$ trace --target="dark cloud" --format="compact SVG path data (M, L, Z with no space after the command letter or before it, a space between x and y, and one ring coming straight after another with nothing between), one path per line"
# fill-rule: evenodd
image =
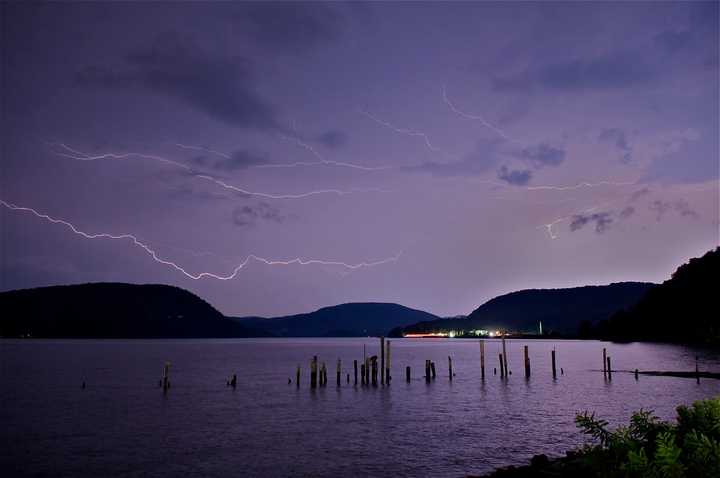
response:
M497 178L508 183L508 184L515 185L523 186L528 184L532 177L532 171L528 170L509 170L507 166L503 165L498 171L497 174Z
M254 226L260 221L268 221L278 223L283 223L288 217L288 216L280 212L280 210L266 203L261 202L255 205L247 205L235 208L232 214L232 219L234 224L241 227L248 226Z
M574 215L570 223L570 230L574 232L581 229L588 224L594 223L596 233L603 234L610 226L614 220L611 212L601 212L587 215L583 214Z
M316 138L316 140L325 146L331 149L335 149L339 148L343 146L347 143L347 134L342 131L338 130L330 130L323 133Z
M697 212L691 208L687 201L681 199L672 202L661 200L656 200L651 203L649 207L650 210L655 213L657 221L661 221L669 212L673 211L683 217L697 218L699 216Z
M116 88L139 88L172 98L188 105L222 122L241 127L261 129L279 129L273 108L257 94L250 60L235 56L222 56L200 49L190 38L174 33L167 33L158 36L150 46L137 49L126 56L122 68L116 69L93 64L78 72L75 78L79 84Z
M634 202L650 193L650 189L646 187L641 189L640 189L632 193L630 197L631 202Z
M545 143L541 143L541 144L523 149L522 151L516 154L516 156L530 164L537 169L547 166L556 166L560 164L564 161L566 154L565 150L551 146Z
M631 206L627 206L621 210L619 214L620 219L626 219L633 215L635 212L635 207Z
M255 2L242 5L240 13L236 17L240 24L243 32L249 34L256 43L274 50L295 53L333 42L340 38L342 32L343 18L338 9L329 3L311 2L274 2Z
M696 218L699 216L697 212L690 207L688 203L684 200L677 200L673 206L675 211L679 214L684 217L689 217Z
M207 168L211 168L220 171L228 172L245 169L249 167L268 163L267 156L244 150L240 150L230 154L228 158L220 158L205 156L199 156L192 159L192 161L195 165Z
M575 59L567 61L554 63L528 69L518 73L494 77L492 81L495 89L502 91L521 91L539 87L547 89L570 91L578 91L588 89L609 89L620 88L649 82L656 76L656 72L647 65L642 55L631 54L627 52L616 52L616 53L588 59Z
M611 128L607 129L603 129L598 137L599 140L613 144L620 152L622 161L628 164L632 159L632 147L628 142L626 134L622 129L616 128Z

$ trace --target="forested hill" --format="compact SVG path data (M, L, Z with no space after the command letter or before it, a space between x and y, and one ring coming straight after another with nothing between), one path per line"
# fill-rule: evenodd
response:
M651 283L625 282L598 286L588 286L559 289L531 289L518 291L496 297L483 304L465 318L451 318L419 323L393 331L393 335L401 335L407 333L423 333L447 330L464 331L480 329L499 330L537 334L541 321L544 333L557 333L567 335L575 335L582 320L592 324L608 318L617 311L633 305L649 290L656 285Z
M699 258L695 258L680 266L667 281L648 291L637 304L625 311L620 311L596 327L585 327L582 335L608 338L619 340L648 340L687 343L704 343L720 345L720 313L718 313L718 295L720 291L720 248L716 248Z
M242 337L263 334L249 329L225 317L221 313L199 297L181 288L165 285L140 285L120 283L93 283L77 285L56 286L19 290L0 293L0 336L9 337L137 338L188 337Z

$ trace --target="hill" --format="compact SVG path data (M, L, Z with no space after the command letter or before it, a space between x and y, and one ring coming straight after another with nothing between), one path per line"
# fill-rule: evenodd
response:
M668 280L647 292L637 304L625 311L619 311L608 320L602 322L595 327L585 327L584 335L596 336L618 340L649 340L671 342L720 344L720 320L718 316L717 292L720 281L720 248L716 248L699 258L694 258L677 269Z
M483 304L465 318L451 318L419 323L393 331L393 335L398 336L407 333L426 333L446 330L465 331L480 329L491 330L506 330L514 332L537 334L541 321L544 333L553 333L567 335L575 335L582 320L594 324L609 318L615 312L633 305L649 290L656 285L650 283L624 282L598 286L588 286L559 289L531 289L518 291L496 297Z
M239 323L248 327L264 331L272 335L285 337L368 336L375 336L386 335L392 328L401 327L420 321L434 320L439 318L429 313L390 303L348 303L322 308L313 312L282 317L270 318L249 317L235 319Z
M93 283L89 284L45 287L12 291L0 293L0 336L7 337L29 336L34 337L118 338L210 337L238 337L253 336L259 334L227 318L205 301L184 289L166 285L139 285L119 283Z

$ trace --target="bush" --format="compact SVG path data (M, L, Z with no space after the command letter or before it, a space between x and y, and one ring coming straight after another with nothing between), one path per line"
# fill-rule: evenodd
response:
M629 425L611 431L607 429L608 422L586 412L576 416L576 425L593 438L599 443L582 450L583 461L599 476L618 477L667 478L720 477L720 397L696 402L691 407L681 406L677 408L677 424L662 422L649 411L641 410L633 414Z

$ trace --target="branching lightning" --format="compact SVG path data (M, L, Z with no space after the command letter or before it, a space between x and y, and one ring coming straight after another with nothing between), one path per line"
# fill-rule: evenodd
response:
M280 138L286 141L295 143L298 146L306 150L316 157L318 161L310 162L277 163L260 165L256 165L257 168L288 168L302 166L307 166L326 165L350 168L365 171L377 171L391 169L393 168L389 166L368 167L352 163L328 160L311 145L301 140L297 134L293 137L285 135L280 135Z
M469 120L478 121L484 126L492 130L504 139L517 143L518 141L508 136L503 130L489 122L482 116L467 113L460 110L452 103L448 97L446 87L444 84L442 87L443 100L452 111L462 117Z
M443 154L449 156L456 157L456 155L450 154L435 146L431 142L427 134L419 131L405 128L400 128L378 118L365 110L359 109L358 112L380 125L393 131L399 134L415 137L421 137L425 145L431 152Z
M208 181L225 189L250 196L261 197L267 199L300 199L318 195L329 194L333 194L342 196L356 193L379 192L384 193L389 191L379 188L353 188L346 190L334 189L322 189L296 194L273 194L248 190L229 184L224 181L209 175L197 172L195 169L183 163L158 156L132 152L126 153L106 153L95 155L91 155L81 152L61 143L56 144L68 152L56 152L58 155L81 161L92 161L106 159L111 159L122 160L132 158L137 158L153 160L179 168L189 172L196 178Z
M32 208L15 205L0 199L0 203L9 210L26 212L54 224L63 225L77 235L87 239L105 239L129 241L149 255L156 262L167 266L194 280L209 278L226 281L233 279L252 261L259 262L271 266L279 265L283 266L296 265L316 265L335 266L350 270L373 267L398 261L403 251L391 257L371 262L363 262L352 264L340 261L331 261L316 259L308 259L296 258L288 260L271 260L252 254L248 256L228 274L224 275L208 272L192 273L173 261L161 258L155 250L132 234L88 233L81 230L71 223L40 212Z
M574 185L566 186L540 185L542 186L526 186L525 189L530 191L537 190L548 190L561 191L574 190L584 188L590 188L602 186L624 186L637 184L635 181L629 182L601 181L595 183L585 182L581 182Z

